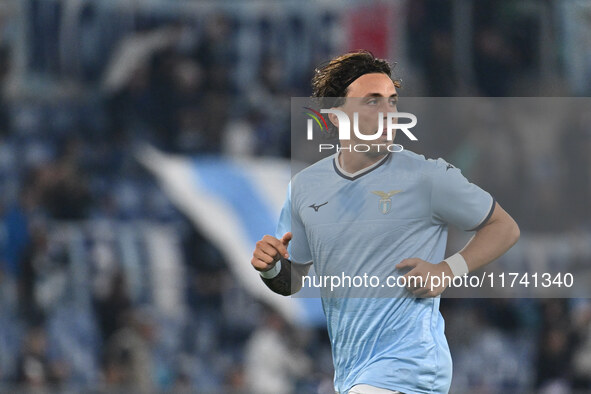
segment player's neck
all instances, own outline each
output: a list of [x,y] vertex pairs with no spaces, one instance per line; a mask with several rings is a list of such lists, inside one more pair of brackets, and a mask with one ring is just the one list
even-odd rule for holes
[[359,152],[349,152],[344,150],[340,152],[338,158],[340,167],[345,171],[349,173],[355,173],[368,167],[374,164],[383,158],[388,153],[380,154],[371,154]]

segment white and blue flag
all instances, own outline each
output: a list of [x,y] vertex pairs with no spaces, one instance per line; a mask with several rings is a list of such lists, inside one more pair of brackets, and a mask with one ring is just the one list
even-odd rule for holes
[[223,254],[239,282],[254,296],[273,307],[292,323],[304,325],[325,325],[325,318],[319,298],[302,298],[282,297],[273,293],[266,287],[250,264],[255,243],[267,234],[274,235],[285,196],[285,192],[291,176],[290,160],[271,158],[243,158],[237,159],[218,156],[208,156],[190,157],[164,154],[148,146],[140,152],[139,159],[157,178],[171,200],[202,232]]

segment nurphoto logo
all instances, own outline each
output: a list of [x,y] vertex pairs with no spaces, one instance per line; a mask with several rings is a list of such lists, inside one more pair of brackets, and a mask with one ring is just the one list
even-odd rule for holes
[[[417,119],[414,114],[403,112],[387,112],[385,117],[383,112],[378,112],[378,126],[375,132],[369,134],[361,133],[359,125],[359,112],[353,112],[353,127],[351,127],[351,122],[348,115],[344,112],[333,108],[329,109],[321,109],[317,111],[309,107],[304,107],[305,113],[309,118],[307,121],[307,140],[312,141],[314,137],[313,129],[316,122],[321,131],[329,132],[328,122],[322,114],[334,114],[338,120],[338,138],[340,141],[352,139],[352,131],[355,139],[363,141],[377,141],[381,139],[381,143],[374,144],[360,143],[345,147],[326,143],[319,144],[319,151],[337,149],[337,151],[345,149],[360,152],[367,152],[373,149],[386,149],[390,152],[403,151],[402,145],[392,143],[394,134],[394,130],[400,130],[412,141],[418,141],[417,137],[409,130],[417,124]],[[409,123],[399,123],[399,119],[410,119]],[[384,129],[384,119],[386,119],[386,126]]]

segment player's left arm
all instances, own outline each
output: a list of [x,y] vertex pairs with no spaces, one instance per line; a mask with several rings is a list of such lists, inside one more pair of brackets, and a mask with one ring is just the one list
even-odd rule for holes
[[[416,276],[423,278],[423,282],[415,280],[407,288],[416,296],[436,296],[442,293],[450,282],[449,278],[461,276],[478,269],[498,258],[516,243],[520,234],[518,224],[494,199],[490,194],[466,179],[459,169],[439,158],[435,163],[430,179],[431,191],[431,209],[433,224],[451,224],[461,229],[476,232],[462,250],[440,262],[427,262],[417,258],[405,259],[396,268],[411,268],[405,276]],[[435,275],[441,278],[440,282],[432,279]]]
[[407,287],[414,295],[422,297],[434,297],[439,295],[446,289],[448,282],[444,281],[438,282],[441,286],[433,286],[434,282],[427,279],[434,276],[451,278],[455,276],[474,271],[490,263],[508,251],[518,240],[520,236],[520,231],[516,222],[496,201],[494,209],[490,217],[479,229],[459,253],[437,264],[433,264],[418,258],[411,258],[401,261],[396,267],[397,269],[412,268],[404,275],[408,278],[412,276],[423,278],[423,282],[419,281],[407,281],[413,285]]
[[[484,266],[498,258],[511,248],[518,240],[520,236],[520,231],[518,226],[514,219],[495,201],[494,211],[488,221],[480,228],[459,253],[465,260],[469,273]],[[446,260],[442,262],[450,268]]]

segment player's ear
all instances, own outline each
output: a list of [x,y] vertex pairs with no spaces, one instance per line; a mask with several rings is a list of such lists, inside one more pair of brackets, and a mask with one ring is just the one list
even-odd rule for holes
[[[337,128],[339,127],[338,117],[333,113],[329,113],[328,116],[329,119],[332,124]],[[334,107],[330,109],[335,109]]]

